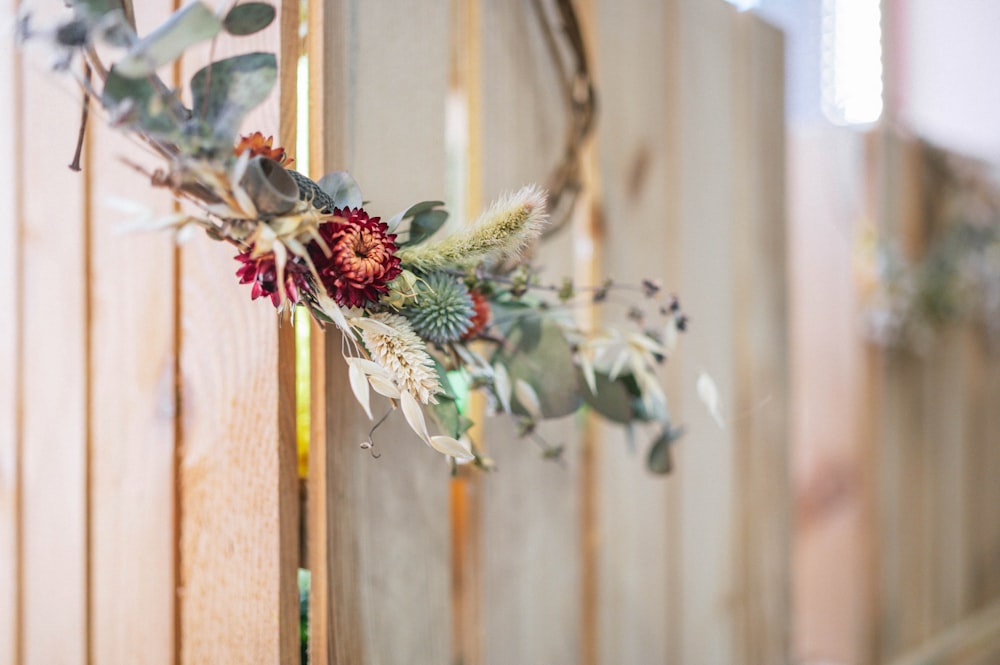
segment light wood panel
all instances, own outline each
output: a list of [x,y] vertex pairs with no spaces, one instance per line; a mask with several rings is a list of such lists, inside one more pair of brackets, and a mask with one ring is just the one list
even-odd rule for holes
[[[180,563],[179,620],[180,662],[298,662],[297,560],[298,491],[296,466],[293,330],[287,321],[280,323],[266,299],[251,303],[249,289],[233,278],[236,266],[233,247],[198,240],[183,246],[180,264],[180,371],[181,439],[179,475]],[[213,57],[258,50],[279,51],[279,85],[267,103],[249,117],[244,128],[276,135],[276,144],[294,147],[294,136],[280,134],[294,116],[295,70],[298,48],[294,3],[282,2],[282,18],[260,34],[243,39],[221,38]],[[193,52],[183,65],[186,78],[206,62]]]
[[[735,130],[732,110],[745,101],[735,96],[735,8],[725,3],[683,0],[679,19],[681,48],[680,117],[682,122],[680,193],[681,216],[679,242],[683,249],[680,288],[693,333],[684,340],[680,357],[682,392],[679,415],[688,432],[676,451],[677,481],[681,486],[680,532],[681,586],[677,591],[683,599],[680,662],[731,663],[740,661],[734,640],[736,615],[734,611],[736,539],[736,498],[733,481],[738,473],[734,435],[736,423],[734,372],[734,261],[739,250],[732,242],[735,206]],[[700,372],[707,372],[717,384],[726,429],[717,426],[696,396],[695,386]]]
[[[328,331],[322,353],[313,358],[313,376],[325,377],[325,398],[314,392],[312,400],[325,399],[324,428],[314,435],[310,464],[309,550],[313,575],[311,622],[312,657],[321,662],[344,663],[449,662],[451,645],[450,550],[448,471],[440,456],[418,441],[397,412],[375,433],[377,461],[359,447],[371,425],[349,392],[339,333]],[[442,199],[445,189],[445,102],[448,80],[449,15],[447,2],[434,6],[412,1],[351,3],[315,2],[311,4],[311,116],[313,175],[346,168],[360,183],[370,214],[388,217],[420,200]],[[389,407],[380,397],[373,407],[379,413]]]
[[780,31],[747,12],[737,16],[734,61],[737,98],[733,106],[736,144],[734,215],[730,241],[735,255],[732,278],[734,363],[733,421],[735,516],[735,647],[739,663],[785,663],[790,659],[790,529],[791,495],[789,477],[789,327],[786,262],[784,71],[783,37]]
[[[600,99],[598,150],[601,199],[596,245],[604,255],[598,272],[623,283],[638,284],[644,279],[655,279],[687,300],[686,289],[681,289],[678,240],[679,193],[677,140],[679,102],[677,85],[680,28],[677,24],[679,2],[650,4],[638,1],[596,3],[596,61]],[[622,427],[606,424],[597,428],[596,447],[598,518],[598,654],[600,663],[680,662],[680,591],[676,577],[679,551],[678,476],[655,476],[646,470],[647,452],[654,430],[639,428],[631,445]],[[603,315],[608,324],[623,320],[627,312],[622,307],[605,305]],[[665,379],[681,371],[671,358],[661,374]]]
[[[18,662],[19,636],[20,578],[19,487],[20,351],[21,292],[16,287],[8,293],[7,316],[0,317],[0,589],[4,590],[0,595],[0,665],[14,665]],[[20,172],[14,158],[0,162],[0,277],[4,284],[17,285],[20,265],[20,217],[18,207],[22,199]],[[25,148],[18,129],[19,121],[17,113],[21,106],[12,101],[20,99],[19,62],[11,41],[1,41],[0,46],[0,94],[10,102],[0,105],[0,134],[14,140],[12,155],[19,156]],[[14,4],[9,0],[4,0],[0,5],[0,15],[6,19],[14,14]]]
[[[132,139],[107,127],[100,115],[89,126],[90,216],[91,365],[89,379],[92,442],[90,449],[90,567],[92,588],[90,602],[91,651],[94,662],[137,662],[159,665],[174,664],[175,570],[174,458],[176,402],[175,377],[175,288],[174,243],[170,234],[154,232],[121,233],[119,227],[128,222],[128,214],[110,207],[114,198],[150,208],[157,215],[168,215],[174,207],[170,195],[150,188],[147,178],[123,163],[120,157],[146,156]],[[136,17],[140,35],[161,23],[173,9],[172,0],[142,4]]]
[[[574,663],[581,662],[581,538],[579,478],[580,422],[567,418],[540,426],[539,433],[549,444],[565,446],[562,465],[544,460],[539,446],[529,439],[518,439],[514,424],[503,417],[485,423],[483,445],[497,466],[497,472],[481,479],[483,663],[498,664],[519,662]],[[553,65],[530,1],[512,2],[483,1],[479,27],[482,63],[479,79],[481,102],[481,189],[486,205],[500,194],[534,182],[543,185],[561,156],[568,111],[563,103],[559,74]],[[574,275],[574,238],[570,224],[542,242],[533,260],[543,268],[542,279],[556,283]]]
[[[22,656],[24,665],[55,663],[82,664],[87,660],[87,448],[88,444],[87,391],[89,307],[86,252],[89,222],[87,211],[87,170],[82,175],[66,168],[72,158],[80,115],[80,93],[69,79],[38,71],[46,65],[25,57],[21,68],[22,93],[19,99],[23,152],[15,159],[23,178],[21,288],[23,306],[20,327],[23,370],[21,384],[21,519]],[[52,7],[43,16],[54,17],[58,8]]]

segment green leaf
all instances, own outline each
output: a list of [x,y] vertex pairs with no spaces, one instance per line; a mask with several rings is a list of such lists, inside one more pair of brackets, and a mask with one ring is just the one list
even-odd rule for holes
[[223,144],[232,144],[245,116],[267,98],[277,82],[277,68],[274,53],[249,53],[214,62],[198,71],[191,80],[191,87],[194,115],[208,126],[210,135]]
[[664,475],[670,473],[673,467],[671,448],[672,444],[682,436],[683,432],[683,428],[673,429],[668,425],[664,427],[659,436],[653,443],[650,449],[647,460],[647,466],[650,471],[654,473]]
[[[519,379],[528,383],[537,395],[542,415],[547,418],[559,417],[573,413],[579,408],[583,400],[579,372],[573,361],[572,350],[559,325],[549,317],[523,318],[514,325],[507,339],[508,344],[497,353],[492,362],[504,363],[513,383]],[[521,415],[527,415],[528,411],[515,398],[512,402],[512,410]]]
[[449,215],[445,210],[439,208],[445,204],[440,201],[425,201],[413,205],[404,212],[394,217],[390,221],[392,225],[398,226],[399,222],[407,219],[411,220],[406,237],[397,241],[397,245],[401,247],[420,243],[434,234],[446,221]]
[[222,22],[203,2],[195,2],[185,6],[173,14],[165,23],[148,35],[132,45],[128,52],[115,66],[121,76],[133,78],[142,78],[154,74],[156,69],[177,59],[188,47],[216,36],[222,30]]
[[619,423],[630,423],[636,419],[635,403],[636,397],[628,388],[626,383],[622,380],[611,381],[607,374],[595,373],[595,380],[596,393],[592,393],[588,390],[584,392],[584,398],[587,404],[598,413],[609,420]]
[[112,112],[116,122],[157,136],[172,135],[179,131],[178,121],[170,110],[169,102],[147,79],[134,79],[121,76],[115,66],[108,74],[102,94],[102,104]]
[[437,404],[431,405],[432,414],[435,420],[444,433],[458,440],[474,423],[468,418],[461,414],[460,410],[456,401],[450,398],[439,395]]
[[118,0],[74,0],[69,3],[75,9],[81,9],[86,11],[90,16],[99,17],[109,12],[120,8]]
[[321,190],[327,194],[333,201],[336,208],[362,208],[363,200],[360,188],[352,176],[347,171],[336,171],[323,176],[317,183]]
[[431,210],[446,205],[441,201],[424,201],[413,205],[404,212],[402,216],[404,218],[410,218]]
[[409,233],[407,244],[417,244],[424,241],[435,233],[446,221],[449,215],[445,210],[430,210],[421,213],[415,216],[410,224]]
[[274,6],[264,2],[247,2],[233,7],[224,18],[223,23],[227,32],[236,36],[243,36],[252,34],[264,29],[274,20],[276,14]]

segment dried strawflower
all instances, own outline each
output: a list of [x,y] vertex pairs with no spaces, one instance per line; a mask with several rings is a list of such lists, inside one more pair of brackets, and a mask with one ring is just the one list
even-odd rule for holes
[[269,136],[265,138],[261,132],[256,131],[251,134],[242,136],[240,140],[234,148],[234,155],[239,156],[249,150],[251,158],[261,156],[272,160],[284,167],[290,165],[294,160],[288,156],[283,147],[273,147],[273,136]]
[[400,260],[396,255],[395,235],[387,233],[387,226],[377,217],[371,219],[362,208],[334,209],[335,220],[319,224],[318,231],[330,254],[316,242],[310,248],[310,255],[322,284],[330,296],[341,306],[362,307],[377,301],[384,294],[388,292],[388,283],[401,273]]
[[[280,307],[282,295],[279,289],[279,276],[274,254],[270,252],[254,258],[252,249],[235,256],[241,264],[236,273],[241,284],[253,284],[251,296],[254,300],[263,296],[269,296],[275,307]],[[291,260],[284,265],[284,297],[292,304],[297,304],[301,301],[300,291],[309,288],[306,267]]]
[[459,340],[472,326],[472,318],[475,312],[473,301],[468,289],[463,282],[451,275],[444,273],[432,273],[417,285],[417,296],[414,303],[404,309],[404,313],[411,323],[416,333],[434,343],[441,344]]
[[470,293],[472,299],[474,312],[471,321],[471,326],[462,336],[461,340],[468,340],[479,336],[485,329],[489,323],[491,315],[491,309],[488,300],[484,294],[477,290],[471,290]]

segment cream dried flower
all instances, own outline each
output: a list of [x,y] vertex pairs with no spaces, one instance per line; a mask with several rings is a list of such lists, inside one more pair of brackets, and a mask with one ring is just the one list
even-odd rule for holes
[[438,403],[434,396],[442,390],[437,375],[423,340],[415,334],[407,319],[400,315],[383,311],[364,318],[353,319],[350,323],[361,330],[363,342],[373,361],[390,372],[400,390],[411,393],[419,402],[426,404]]
[[471,226],[460,230],[440,240],[427,242],[401,250],[398,255],[402,262],[419,270],[428,271],[445,268],[462,268],[472,266],[484,261],[493,261],[516,258],[527,244],[538,237],[547,219],[545,208],[545,193],[532,184],[514,193],[500,198]]

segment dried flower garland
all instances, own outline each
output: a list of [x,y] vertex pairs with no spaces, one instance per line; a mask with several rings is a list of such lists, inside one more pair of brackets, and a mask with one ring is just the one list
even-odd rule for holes
[[[680,434],[671,424],[656,372],[687,322],[675,298],[664,295],[656,282],[646,281],[634,291],[649,311],[633,306],[622,326],[595,331],[582,330],[569,314],[574,300],[606,301],[610,292],[630,292],[612,283],[577,292],[569,281],[559,286],[542,284],[521,257],[524,249],[538,239],[547,223],[546,194],[531,185],[498,200],[471,225],[446,233],[441,230],[447,216],[440,202],[423,202],[385,221],[365,209],[358,184],[345,172],[334,172],[315,182],[290,168],[293,161],[284,149],[260,133],[238,135],[244,117],[270,94],[278,74],[274,54],[250,53],[213,62],[193,75],[188,106],[156,76],[156,69],[179,58],[187,48],[225,33],[244,36],[265,28],[275,17],[275,8],[263,2],[238,3],[219,16],[200,1],[188,4],[142,39],[118,4],[109,0],[77,0],[68,19],[49,29],[37,27],[29,16],[21,17],[20,39],[46,39],[57,47],[56,69],[72,73],[82,61],[86,74],[77,78],[87,97],[106,111],[109,121],[151,147],[166,163],[148,174],[154,186],[167,188],[192,211],[164,218],[158,226],[177,229],[197,227],[237,248],[235,276],[253,299],[268,299],[279,311],[301,305],[319,321],[335,325],[342,333],[351,391],[368,416],[373,419],[371,392],[389,398],[421,440],[449,458],[490,466],[466,435],[472,423],[461,404],[466,390],[484,390],[492,411],[516,416],[522,434],[540,440],[552,457],[560,450],[543,442],[534,429],[540,420],[570,415],[585,405],[613,422],[656,424],[657,435],[649,455],[650,468],[661,473],[669,469],[669,446]],[[119,56],[109,67],[98,54],[98,48]],[[433,435],[425,417],[425,408],[437,426]]]

